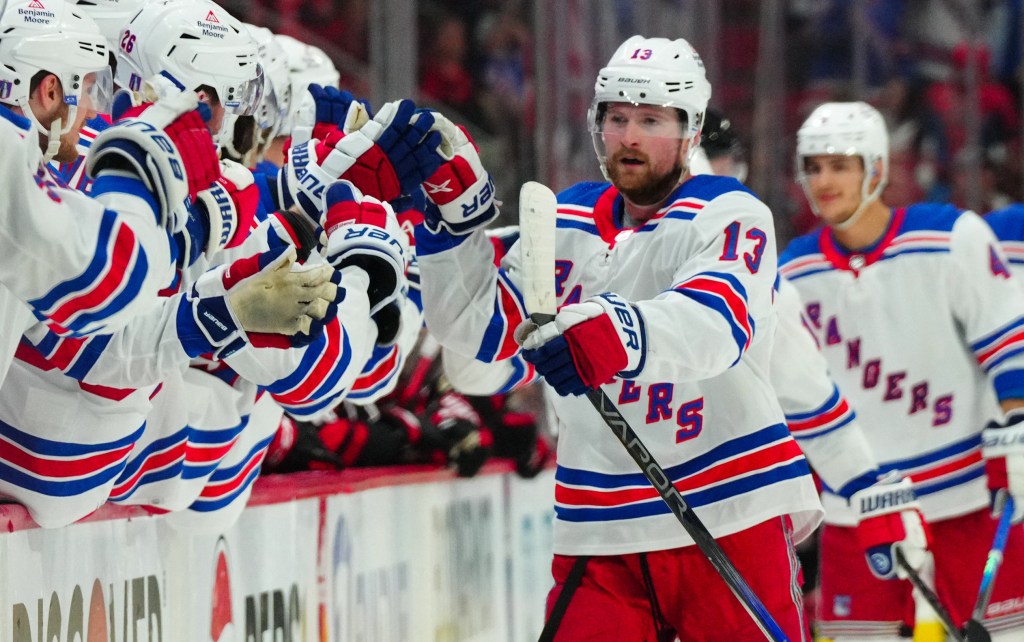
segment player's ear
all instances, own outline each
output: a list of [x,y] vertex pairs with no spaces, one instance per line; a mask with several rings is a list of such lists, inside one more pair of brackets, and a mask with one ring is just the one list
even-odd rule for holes
[[60,80],[56,75],[49,73],[45,73],[38,83],[32,94],[34,100],[42,112],[46,114],[50,113],[63,102],[63,92]]

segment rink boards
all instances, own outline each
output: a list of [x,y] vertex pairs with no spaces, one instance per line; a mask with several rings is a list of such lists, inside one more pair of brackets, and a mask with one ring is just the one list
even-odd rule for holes
[[258,482],[251,501],[236,524],[225,532],[209,532],[128,509],[105,508],[87,520],[62,529],[37,529],[20,506],[0,507],[0,642],[168,642],[515,641],[535,640],[541,630],[544,599],[550,584],[553,472],[523,481],[500,465],[491,465],[471,480],[432,471],[399,469],[269,477]]

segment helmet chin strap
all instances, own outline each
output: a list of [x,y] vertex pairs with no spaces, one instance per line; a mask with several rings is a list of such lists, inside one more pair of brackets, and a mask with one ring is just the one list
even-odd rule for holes
[[60,149],[62,128],[62,118],[56,117],[51,124],[48,135],[47,147],[43,154],[43,162],[48,163],[54,158]]
[[22,114],[28,118],[33,124],[35,129],[47,137],[47,146],[43,153],[43,163],[49,163],[56,155],[59,151],[61,143],[61,136],[69,131],[73,122],[77,108],[73,106],[69,106],[68,120],[66,127],[61,117],[55,117],[48,128],[44,127],[37,118],[30,105],[25,104],[21,106]]

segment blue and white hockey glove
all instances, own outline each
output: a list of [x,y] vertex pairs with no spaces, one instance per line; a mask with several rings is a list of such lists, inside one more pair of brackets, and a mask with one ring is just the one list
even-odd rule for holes
[[[186,353],[193,357],[212,352],[218,358],[226,357],[251,341],[258,345],[257,335],[264,334],[290,337],[300,334],[309,335],[314,324],[327,318],[338,295],[338,288],[332,268],[322,265],[312,269],[293,269],[296,256],[294,247],[277,248],[212,269],[200,276],[190,291],[180,302],[177,317],[178,336]],[[269,341],[264,344],[283,348],[283,342]]]
[[880,579],[906,578],[906,572],[896,564],[896,548],[901,550],[910,567],[918,572],[926,560],[930,542],[930,534],[920,512],[919,505],[909,479],[900,479],[890,476],[867,488],[852,494],[851,507],[858,518],[856,530],[857,539],[864,550],[871,572]]
[[435,117],[429,112],[418,112],[413,101],[403,100],[384,105],[375,116],[353,131],[332,130],[323,140],[313,139],[290,149],[288,162],[279,175],[286,195],[314,220],[319,220],[323,207],[324,190],[337,179],[348,180],[364,194],[381,201],[393,200],[418,188],[422,181],[441,165],[442,159],[437,152],[441,135],[431,130]]
[[364,195],[349,182],[343,180],[335,183],[327,190],[325,199],[327,207],[322,224],[327,236],[326,255],[328,262],[339,270],[349,266],[361,267],[370,277],[369,296],[371,317],[400,297],[406,286],[406,271],[408,264],[409,251],[406,245],[406,238],[390,205]]
[[523,356],[561,396],[579,395],[617,378],[633,378],[643,369],[646,357],[646,336],[643,320],[637,308],[616,294],[605,293],[562,308],[553,321],[539,327],[527,320],[516,331],[516,339],[523,348]]
[[482,165],[477,147],[463,127],[457,126],[439,113],[434,112],[435,128],[440,134],[441,140],[438,152],[445,162],[422,183],[428,199],[435,207],[427,207],[424,211],[426,227],[435,234],[443,229],[454,235],[466,235],[487,225],[497,217],[499,203],[495,198],[493,181]]
[[347,132],[357,129],[367,122],[372,116],[368,102],[356,100],[350,92],[329,86],[323,86],[313,83],[296,98],[299,105],[291,134],[291,142],[287,147],[292,147],[314,139],[323,140],[333,129],[340,129]]
[[1006,489],[1014,499],[1014,514],[1010,521],[1017,523],[1024,520],[1024,409],[1012,409],[1002,422],[990,422],[982,432],[983,452],[986,462],[986,473],[988,480],[988,486],[993,498],[993,510],[997,508],[994,503],[995,497],[1000,489]]
[[194,92],[178,92],[153,103],[130,107],[114,125],[100,133],[92,143],[86,156],[86,169],[89,177],[94,179],[93,194],[126,188],[125,180],[138,179],[158,204],[158,223],[172,233],[181,231],[185,224],[185,211],[181,204],[188,197],[194,199],[199,192],[208,188],[220,175],[220,167],[213,139],[203,119],[197,110],[198,99]]

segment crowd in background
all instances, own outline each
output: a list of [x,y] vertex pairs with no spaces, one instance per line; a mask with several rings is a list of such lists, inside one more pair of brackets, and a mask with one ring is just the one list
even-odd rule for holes
[[[832,0],[828,2],[790,2],[786,4],[786,75],[784,144],[789,150],[797,127],[813,106],[828,100],[866,99],[885,115],[892,133],[892,179],[886,198],[895,205],[926,201],[971,205],[984,212],[1022,199],[1020,76],[1022,7],[1020,2],[965,3],[954,0],[877,0],[861,3]],[[419,91],[421,98],[450,107],[483,132],[498,139],[504,150],[522,151],[497,155],[507,166],[500,169],[521,177],[530,175],[536,113],[532,1],[439,2],[430,0],[418,4]],[[342,85],[358,93],[368,90],[366,75],[344,71],[369,63],[368,24],[370,9],[368,0],[261,0],[263,21],[276,30],[282,22],[311,35],[342,63]],[[728,0],[718,3],[722,14],[720,76],[711,104],[732,120],[741,137],[750,140],[754,109],[752,91],[761,30],[758,22],[761,3],[748,0]],[[788,212],[775,212],[790,219],[792,233],[804,232],[816,223],[787,167],[781,177],[789,187]],[[971,151],[965,104],[970,95],[969,79],[972,51],[978,75],[980,155]],[[863,95],[856,85],[858,32],[864,35]],[[970,203],[975,174],[964,170],[977,163],[980,178],[979,203]],[[668,5],[687,5],[686,0],[670,0]]]

